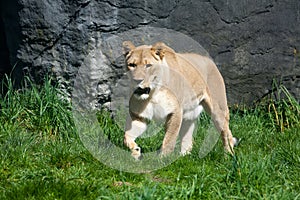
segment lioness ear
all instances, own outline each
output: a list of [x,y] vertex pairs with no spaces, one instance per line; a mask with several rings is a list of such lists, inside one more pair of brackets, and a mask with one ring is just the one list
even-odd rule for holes
[[165,55],[166,45],[164,43],[160,42],[159,42],[155,44],[154,44],[151,49],[151,51],[154,56],[154,57],[159,56],[160,59],[162,60]]
[[134,44],[130,41],[124,41],[123,44],[123,55],[126,56],[127,56],[130,51],[134,49],[135,49],[135,48]]

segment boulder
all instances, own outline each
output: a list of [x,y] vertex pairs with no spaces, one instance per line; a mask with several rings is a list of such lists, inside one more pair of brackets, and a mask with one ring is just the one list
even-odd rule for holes
[[[42,81],[46,74],[52,76],[61,83],[61,87],[70,95],[80,100],[83,105],[88,105],[93,108],[105,105],[109,105],[116,93],[121,94],[126,90],[128,82],[124,76],[124,61],[121,44],[125,40],[132,40],[136,45],[143,44],[151,44],[157,41],[163,41],[179,52],[195,52],[208,55],[213,58],[225,79],[229,104],[252,104],[271,92],[274,88],[274,81],[282,82],[296,98],[300,100],[300,41],[299,37],[300,31],[300,2],[296,0],[283,1],[271,0],[254,0],[250,2],[245,0],[212,0],[208,1],[188,0],[184,1],[174,0],[159,1],[155,0],[80,0],[76,1],[58,0],[11,0],[1,2],[1,34],[5,39],[1,44],[1,51],[0,72],[12,71],[15,79],[21,81],[24,74],[31,76],[37,82]],[[9,59],[10,67],[6,66]]]

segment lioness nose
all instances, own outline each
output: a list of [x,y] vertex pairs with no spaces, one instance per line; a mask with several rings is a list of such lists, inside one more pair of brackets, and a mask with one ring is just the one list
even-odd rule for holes
[[143,80],[144,79],[133,79],[135,85],[139,85]]
[[150,87],[146,87],[144,88],[138,87],[134,92],[134,94],[140,95],[145,94],[149,94],[150,92]]

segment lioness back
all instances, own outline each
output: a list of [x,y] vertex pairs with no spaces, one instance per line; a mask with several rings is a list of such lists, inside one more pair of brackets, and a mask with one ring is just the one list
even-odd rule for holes
[[219,105],[217,106],[221,106],[223,110],[227,110],[227,101],[225,87],[224,81],[222,76],[220,72],[215,64],[212,59],[206,56],[190,53],[188,53],[184,54],[177,54],[188,62],[202,74],[202,77],[206,83],[210,92],[214,106]]

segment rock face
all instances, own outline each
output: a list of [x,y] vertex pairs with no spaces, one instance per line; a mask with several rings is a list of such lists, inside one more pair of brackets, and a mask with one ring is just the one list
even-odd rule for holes
[[[205,49],[217,64],[226,82],[229,104],[240,103],[250,104],[272,91],[273,80],[281,81],[299,101],[300,97],[300,37],[300,0],[255,0],[251,1],[243,0],[212,0],[208,1],[198,0],[167,0],[163,1],[153,0],[80,0],[76,1],[60,0],[11,0],[5,2],[1,1],[1,32],[5,40],[1,41],[1,58],[0,73],[8,72],[14,67],[14,75],[18,81],[24,72],[28,73],[37,81],[42,80],[46,73],[56,77],[65,87],[68,92],[75,91],[75,96],[82,99],[82,104],[88,104],[94,107],[110,102],[114,86],[124,73],[124,60],[122,56],[121,44],[124,39],[135,41],[136,45],[143,44],[150,44],[160,40],[165,42],[178,51],[193,51],[206,54]],[[9,55],[10,67],[6,67]]]

